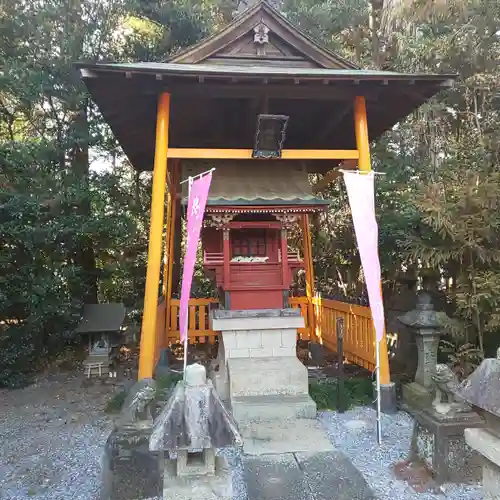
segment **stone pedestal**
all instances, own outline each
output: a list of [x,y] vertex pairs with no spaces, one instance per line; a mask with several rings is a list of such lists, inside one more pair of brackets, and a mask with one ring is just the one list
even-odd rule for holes
[[414,411],[415,424],[412,439],[410,461],[418,460],[422,461],[435,473],[436,481],[440,484],[445,482],[462,483],[469,483],[478,481],[481,476],[481,463],[479,455],[470,448],[466,443],[464,435],[464,430],[471,427],[478,428],[484,425],[483,420],[474,412],[457,413],[449,415],[441,415],[431,409],[422,411]]
[[296,356],[297,328],[304,327],[304,320],[299,311],[292,309],[276,310],[213,310],[212,328],[221,332],[222,337],[219,348],[219,371],[214,377],[216,388],[223,399],[227,399],[231,406],[235,420],[239,423],[251,421],[263,421],[302,418],[316,418],[316,405],[308,395],[308,371]]
[[[380,384],[380,408],[382,413],[389,414],[395,414],[398,410],[397,399],[396,386],[394,382],[387,384]],[[376,383],[373,383],[373,392],[375,404],[376,404],[377,393],[376,390]]]
[[233,500],[233,493],[231,472],[224,457],[216,456],[214,463],[214,472],[211,474],[197,474],[195,473],[178,475],[178,464],[177,460],[166,460],[163,479],[163,498],[170,500]]

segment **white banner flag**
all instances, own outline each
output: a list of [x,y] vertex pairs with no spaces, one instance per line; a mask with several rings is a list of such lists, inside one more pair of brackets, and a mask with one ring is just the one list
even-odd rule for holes
[[353,220],[355,233],[368,292],[369,301],[376,334],[376,340],[380,342],[384,333],[384,311],[381,287],[381,273],[378,249],[378,227],[375,216],[374,177],[374,172],[363,173],[343,171],[348,196]]

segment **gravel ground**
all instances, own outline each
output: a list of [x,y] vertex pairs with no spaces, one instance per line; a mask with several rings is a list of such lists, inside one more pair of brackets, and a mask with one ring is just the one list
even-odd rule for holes
[[[59,376],[43,380],[26,389],[14,391],[0,391],[0,500],[95,500],[99,489],[102,448],[111,429],[111,422],[102,412],[114,388],[99,384],[82,388],[82,378]],[[375,413],[371,408],[358,408],[342,414],[325,412],[318,415],[335,446],[344,452],[364,475],[380,500],[441,500],[445,498],[456,500],[478,500],[482,498],[480,486],[445,485],[441,494],[416,493],[405,483],[396,479],[392,469],[395,463],[407,459],[412,429],[412,419],[405,413],[383,417],[383,444],[379,447],[376,442]],[[232,468],[235,500],[247,500],[241,463],[238,454],[232,450],[223,450]]]
[[365,407],[359,407],[342,414],[326,412],[319,415],[319,419],[327,431],[330,439],[334,445],[348,456],[352,462],[363,474],[379,500],[435,500],[449,498],[455,500],[479,500],[483,498],[480,485],[469,486],[459,485],[443,485],[441,494],[423,493],[417,493],[409,486],[405,482],[397,480],[392,470],[394,464],[408,458],[410,446],[413,423],[409,415],[401,412],[395,415],[383,415],[381,424],[382,428],[382,445],[377,445],[376,434],[376,413],[373,409]]
[[111,428],[109,420],[105,417],[103,410],[112,390],[109,386],[99,384],[82,388],[82,379],[77,377],[57,376],[41,380],[36,384],[25,389],[12,391],[0,390],[0,500],[60,500],[64,499],[93,500],[98,492],[102,447]]

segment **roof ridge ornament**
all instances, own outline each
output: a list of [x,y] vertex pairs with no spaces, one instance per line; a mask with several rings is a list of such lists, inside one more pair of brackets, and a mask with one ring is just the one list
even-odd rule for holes
[[254,43],[256,46],[256,52],[257,56],[261,56],[262,57],[266,55],[266,45],[269,44],[269,34],[270,30],[262,20],[253,28],[254,36]]
[[256,44],[263,45],[269,43],[269,34],[270,30],[265,23],[264,23],[262,19],[253,29],[254,33],[254,43]]

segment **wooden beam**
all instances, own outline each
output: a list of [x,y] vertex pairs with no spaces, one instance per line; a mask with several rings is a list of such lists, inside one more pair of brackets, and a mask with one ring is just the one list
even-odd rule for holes
[[[193,148],[169,148],[167,152],[167,158],[188,159],[220,159],[249,160],[253,159],[253,149],[215,149]],[[282,155],[280,159],[285,160],[338,160],[355,159],[359,158],[357,150],[285,150],[282,151]]]
[[[325,85],[320,82],[295,84],[284,84],[267,82],[243,83],[239,80],[236,84],[230,80],[226,83],[212,83],[206,80],[204,84],[196,83],[185,83],[181,85],[177,82],[167,83],[165,76],[162,82],[151,79],[144,80],[141,93],[158,95],[158,92],[169,92],[173,98],[226,99],[253,99],[265,96],[287,100],[298,100],[352,101],[361,89],[357,90],[347,82],[333,83]],[[381,81],[378,86],[362,86],[362,92],[368,101],[375,101],[382,86]]]
[[321,132],[319,132],[315,139],[316,143],[320,143],[328,138],[332,134],[334,129],[352,110],[352,105],[350,102],[341,109],[337,113],[333,119],[328,121],[326,125]]
[[331,170],[324,175],[317,183],[312,186],[312,190],[314,194],[320,192],[328,186],[332,182],[338,178],[341,174],[340,169],[353,170],[357,169],[357,160],[345,160],[339,167]]

